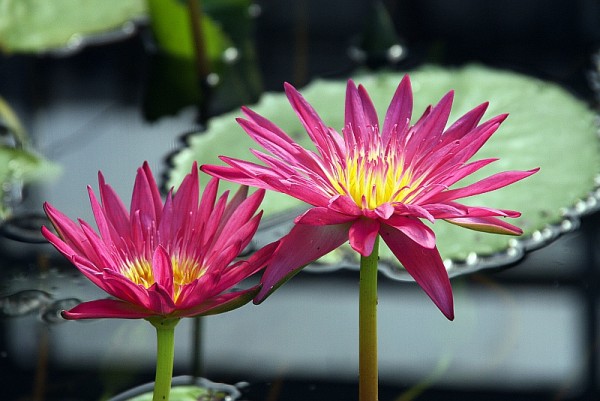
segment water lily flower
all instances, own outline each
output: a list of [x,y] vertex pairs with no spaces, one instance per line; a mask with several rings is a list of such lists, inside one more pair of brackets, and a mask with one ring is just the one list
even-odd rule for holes
[[58,235],[47,228],[42,228],[43,235],[89,279],[114,298],[85,302],[62,314],[68,319],[113,318],[177,318],[222,313],[248,303],[259,291],[259,284],[244,290],[231,290],[241,281],[263,269],[278,244],[271,244],[254,253],[246,260],[233,261],[249,243],[258,227],[262,213],[255,214],[264,196],[264,190],[259,190],[248,197],[248,187],[242,187],[227,204],[228,192],[217,198],[218,179],[211,178],[200,198],[198,169],[195,163],[176,193],[169,192],[164,204],[148,164],[144,163],[137,173],[129,212],[111,187],[105,183],[103,175],[99,173],[100,201],[88,186],[88,192],[99,234],[85,221],[74,222],[48,203],[43,206]]
[[103,175],[99,173],[100,202],[89,186],[88,191],[98,233],[86,221],[80,220],[78,225],[47,202],[43,206],[58,235],[42,226],[42,234],[87,277],[96,285],[114,297],[81,303],[70,310],[61,313],[67,319],[116,318],[145,318],[157,329],[156,378],[153,391],[153,401],[169,401],[174,357],[174,330],[181,318],[222,313],[244,305],[258,293],[260,284],[241,290],[232,289],[241,281],[263,269],[277,247],[278,242],[267,245],[245,260],[234,260],[249,243],[258,227],[263,212],[255,213],[264,196],[264,190],[259,190],[248,197],[248,187],[242,186],[228,203],[228,191],[217,199],[218,179],[210,179],[201,197],[197,163],[182,182],[176,194],[171,190],[163,204],[157,185],[148,164],[144,163],[137,173],[129,212],[111,187],[105,183]]
[[518,235],[523,231],[500,218],[518,218],[519,212],[480,206],[468,206],[458,203],[459,199],[495,190],[525,178],[538,170],[501,172],[465,186],[452,189],[455,183],[497,160],[492,158],[468,162],[505,120],[507,115],[500,115],[480,123],[489,103],[478,105],[447,128],[454,92],[447,93],[436,106],[427,108],[422,116],[412,125],[413,98],[409,76],[405,76],[396,90],[382,125],[365,88],[348,81],[345,105],[345,124],[341,135],[326,125],[307,101],[289,84],[285,84],[286,95],[316,148],[316,152],[303,148],[273,123],[247,108],[243,108],[246,119],[238,119],[239,124],[253,140],[267,151],[250,150],[262,164],[221,156],[227,166],[201,166],[202,170],[216,177],[243,184],[284,193],[312,205],[310,209],[294,220],[296,224],[282,242],[280,248],[263,275],[263,287],[254,302],[259,302],[303,267],[346,242],[363,257],[371,255],[380,236],[408,272],[449,319],[454,317],[452,293],[448,275],[437,248],[434,233],[426,223],[440,219],[475,230],[496,233]]

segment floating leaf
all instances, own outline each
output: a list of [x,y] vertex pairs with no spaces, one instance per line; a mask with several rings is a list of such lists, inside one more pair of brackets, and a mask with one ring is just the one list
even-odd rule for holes
[[104,39],[113,39],[121,34],[126,34],[122,27],[128,22],[146,16],[146,4],[144,0],[3,0],[0,3],[0,50],[8,53],[15,52],[42,52],[60,49],[68,50],[72,47],[78,47],[82,40],[92,36],[110,32],[122,31],[115,36],[111,34]]

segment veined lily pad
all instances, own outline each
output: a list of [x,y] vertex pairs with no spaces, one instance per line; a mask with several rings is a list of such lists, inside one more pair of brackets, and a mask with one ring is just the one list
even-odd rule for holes
[[[490,101],[490,106],[484,119],[507,112],[511,115],[474,158],[479,159],[494,157],[501,159],[487,167],[479,174],[469,178],[469,182],[503,170],[523,170],[540,167],[540,171],[531,177],[503,189],[467,199],[465,203],[522,211],[521,217],[510,222],[522,227],[526,240],[536,236],[551,224],[560,224],[564,217],[566,209],[587,198],[596,185],[595,178],[600,169],[600,156],[597,137],[596,115],[588,106],[557,85],[514,73],[472,65],[458,69],[446,69],[430,66],[410,72],[415,98],[414,119],[418,118],[427,105],[436,103],[448,90],[455,89],[455,99],[450,123],[482,102]],[[173,158],[174,167],[168,184],[177,186],[195,159],[201,164],[222,164],[217,155],[223,155],[255,161],[248,148],[258,148],[235,122],[238,112],[223,115],[210,121],[207,131],[189,137],[188,146]],[[438,220],[433,226],[442,258],[457,261],[473,260],[473,255],[494,255],[516,247],[513,237],[482,233],[461,228]],[[339,131],[343,127],[345,81],[316,81],[301,91],[315,108],[325,123]],[[252,109],[274,122],[301,144],[307,147],[310,141],[283,94],[265,94]],[[382,120],[390,100],[403,74],[389,73],[358,75],[353,79],[367,88]],[[298,201],[282,194],[268,193],[263,204],[266,219],[285,214],[303,205]],[[340,263],[353,262],[354,254],[343,249],[328,258],[327,262]],[[394,268],[398,265],[390,251],[382,243],[381,258]],[[232,188],[231,184],[223,182],[222,187]]]
[[128,32],[122,28],[128,21],[145,16],[146,12],[146,5],[145,0],[28,0],[2,0],[0,4],[0,50],[8,53],[13,52],[44,52],[58,49],[65,50],[74,47],[78,47],[81,41],[94,35],[114,33],[105,37],[107,40]]

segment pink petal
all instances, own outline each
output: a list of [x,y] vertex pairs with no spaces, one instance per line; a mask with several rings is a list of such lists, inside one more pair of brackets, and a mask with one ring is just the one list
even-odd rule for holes
[[350,196],[342,195],[337,195],[329,200],[328,205],[331,210],[334,210],[347,215],[359,216],[363,214],[362,210],[358,207],[356,203],[352,200]]
[[386,114],[381,135],[384,146],[386,147],[392,135],[403,135],[407,130],[411,118],[413,107],[413,99],[411,85],[409,76],[405,75],[395,92]]
[[318,149],[328,149],[328,143],[323,136],[329,132],[327,127],[314,109],[293,86],[286,82],[284,85],[285,92],[292,107],[293,108],[311,139]]
[[[240,186],[233,196],[227,203],[224,211],[222,217],[222,226],[230,219],[232,215],[237,209],[246,199],[248,196],[249,186],[240,185]],[[202,209],[204,205],[210,204],[211,206],[214,205],[214,199],[209,204],[205,201],[201,201],[201,205],[200,208]],[[264,198],[264,190],[260,189],[256,192],[262,192],[263,195],[258,195],[261,200],[258,204],[260,204]],[[204,193],[206,193],[206,189],[205,187]],[[255,210],[259,207],[257,206]]]
[[[253,140],[277,158],[290,164],[295,165],[302,165],[311,170],[320,169],[320,161],[314,153],[302,147],[296,143],[282,131],[263,117],[247,109],[242,109],[251,119],[250,121],[241,119],[236,119],[240,125]],[[321,149],[329,154],[336,149],[335,144],[328,144],[327,149]],[[325,142],[329,138],[323,138]]]
[[170,256],[168,255],[166,251],[162,246],[158,246],[154,253],[152,261],[152,268],[155,282],[171,297],[173,297],[173,268]]
[[110,318],[136,319],[149,317],[155,314],[154,312],[139,307],[139,306],[119,300],[109,299],[101,299],[82,303],[67,311],[62,311],[62,316],[66,319],[72,320],[83,319]]
[[458,142],[459,147],[455,153],[454,151],[454,157],[451,162],[459,163],[463,163],[470,159],[489,139],[497,130],[502,122],[508,117],[508,114],[503,114],[492,118],[490,120],[486,121],[469,132],[461,138]]
[[[155,210],[155,216],[159,220],[162,212],[163,204],[159,189],[154,178],[153,174],[147,161],[143,161],[142,170],[146,177],[149,187],[151,194],[151,201],[154,206]],[[192,165],[192,172],[197,174],[198,170],[197,162],[196,164],[195,160]]]
[[113,189],[113,188],[106,184],[103,175],[99,171],[98,176],[100,197],[105,215],[115,228],[122,236],[127,237],[129,236],[129,214],[125,206]]
[[379,221],[373,219],[359,218],[354,221],[349,230],[349,238],[350,246],[364,257],[370,256],[373,250],[375,241],[377,237],[380,226]]
[[229,266],[223,273],[219,280],[219,284],[220,292],[228,290],[233,286],[239,283],[243,280],[253,275],[259,271],[269,262],[278,246],[279,246],[279,241],[269,244],[257,251],[253,253],[247,261],[241,261],[232,266]]
[[375,210],[374,211],[377,216],[382,219],[386,220],[390,218],[393,214],[395,210],[394,206],[392,204],[388,203],[384,203],[384,204],[377,206]]
[[196,163],[194,163],[190,174],[186,175],[173,198],[173,211],[171,225],[182,231],[187,231],[185,228],[189,226],[190,220],[190,214],[197,210],[200,197],[199,192],[199,184],[198,169]]
[[443,219],[469,217],[486,217],[497,216],[515,218],[520,217],[520,213],[516,211],[503,209],[499,209],[477,206],[466,206],[456,202],[449,202],[445,203],[437,203],[424,205],[425,210],[426,209],[434,215],[436,219]]
[[447,222],[477,231],[499,234],[514,235],[520,235],[524,232],[520,228],[511,224],[507,223],[500,219],[493,217],[471,217],[467,218],[459,218],[445,219]]
[[350,227],[350,223],[325,226],[294,225],[289,234],[282,238],[280,244],[261,279],[262,288],[253,302],[260,303],[277,288],[282,285],[306,265],[335,249],[348,240],[348,231]]
[[378,119],[377,114],[371,100],[363,87],[361,86],[357,89],[353,81],[349,80],[347,84],[345,106],[345,127],[349,127],[356,134],[362,132],[364,136],[366,134],[365,130],[369,128],[374,128],[378,126]]
[[246,304],[255,297],[261,286],[256,286],[249,289],[240,291],[223,294],[214,297],[203,303],[187,309],[177,311],[177,315],[183,317],[204,316],[218,314],[230,311],[240,307]]
[[431,249],[422,247],[408,238],[405,234],[388,225],[382,224],[380,231],[382,238],[407,271],[415,280],[427,294],[446,317],[450,320],[454,320],[453,300],[452,291],[448,275],[445,268],[438,251],[435,247]]
[[471,110],[461,117],[444,132],[442,139],[443,141],[440,145],[442,146],[453,141],[459,140],[468,133],[475,128],[485,113],[489,105],[489,102],[485,102]]
[[425,248],[431,249],[435,247],[435,236],[434,231],[418,219],[404,216],[394,216],[384,222],[400,231],[413,241],[421,246]]
[[146,288],[131,281],[120,273],[107,269],[106,268],[103,272],[102,282],[100,286],[102,289],[112,296],[131,304],[137,305],[145,309],[154,310],[149,299],[149,289]]
[[427,115],[416,123],[413,128],[414,133],[403,150],[404,156],[410,164],[414,164],[422,157],[429,154],[435,146],[439,144],[439,141],[448,120],[452,105],[454,92],[450,90]]
[[86,249],[84,242],[85,240],[85,236],[79,226],[78,226],[64,214],[47,202],[45,202],[43,206],[45,212],[61,239],[69,248],[73,250],[73,253],[79,253],[84,254]]
[[538,168],[526,171],[508,171],[498,173],[483,179],[473,184],[461,188],[453,189],[441,192],[429,200],[432,203],[437,203],[476,195],[492,191],[509,185],[525,178],[537,172],[540,169]]
[[425,219],[433,223],[435,219],[425,208],[418,205],[407,204],[399,203],[394,204],[395,214],[414,217],[421,218]]
[[[157,217],[154,196],[155,196],[156,184],[151,174],[147,175],[148,169],[139,168],[135,179],[130,208],[130,216],[139,211],[143,218],[143,222],[150,221],[158,221],[160,214]],[[162,210],[162,202],[159,196],[160,210]]]
[[[226,207],[221,218],[222,224],[223,225],[222,230],[225,232],[235,232],[236,228],[243,225],[253,217],[264,198],[265,192],[264,190],[258,190],[238,204],[234,210],[230,208],[229,203]],[[217,235],[220,234],[220,230],[217,230]]]
[[308,210],[296,218],[294,222],[297,224],[318,225],[328,225],[346,223],[357,219],[357,216],[341,213],[325,207],[315,207]]
[[269,186],[265,185],[262,181],[255,178],[259,173],[270,174],[271,170],[258,164],[225,157],[220,158],[232,167],[213,165],[202,165],[200,169],[205,173],[218,178],[228,181],[244,185],[255,186],[260,188],[271,189]]

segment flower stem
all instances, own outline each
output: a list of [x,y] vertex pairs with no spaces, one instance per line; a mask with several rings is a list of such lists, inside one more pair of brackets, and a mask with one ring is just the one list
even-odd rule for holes
[[371,255],[366,257],[361,256],[360,265],[359,312],[359,401],[378,401],[378,367],[377,344],[377,273],[379,246],[379,235],[375,241],[374,247]]
[[153,396],[153,401],[168,401],[170,392],[173,369],[174,355],[174,337],[175,327],[179,321],[179,318],[171,318],[173,319],[158,317],[148,319],[152,325],[156,328],[157,334],[157,349],[156,372]]

